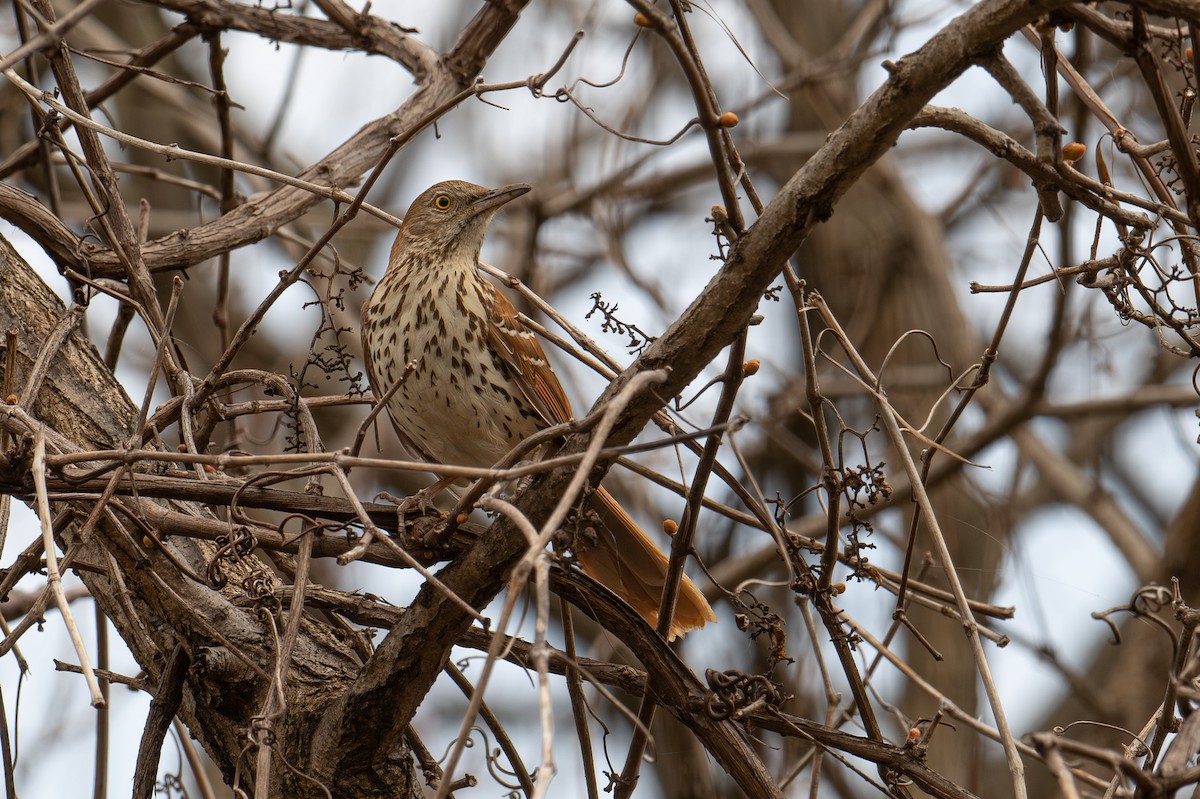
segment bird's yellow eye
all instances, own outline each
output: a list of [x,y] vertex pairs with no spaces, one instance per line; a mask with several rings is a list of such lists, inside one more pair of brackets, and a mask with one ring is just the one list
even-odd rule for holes
[[452,200],[447,194],[439,194],[434,198],[433,203],[436,209],[444,211],[447,210],[452,206]]

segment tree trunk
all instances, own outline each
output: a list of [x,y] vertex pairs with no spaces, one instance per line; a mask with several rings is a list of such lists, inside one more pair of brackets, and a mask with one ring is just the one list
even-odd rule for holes
[[[256,762],[246,737],[249,729],[275,736],[281,758],[275,758],[271,797],[320,796],[313,782],[300,775],[308,769],[310,732],[325,707],[347,687],[361,665],[349,643],[334,636],[329,628],[305,619],[292,653],[285,689],[286,708],[278,720],[264,725],[258,718],[267,699],[268,678],[277,668],[277,643],[287,622],[287,611],[276,606],[270,590],[282,582],[275,571],[255,555],[218,558],[216,545],[183,536],[152,542],[153,526],[140,522],[155,504],[191,516],[212,518],[195,503],[113,498],[104,505],[90,497],[54,505],[55,535],[68,561],[82,567],[75,571],[156,685],[170,656],[179,647],[190,663],[183,680],[180,716],[232,784],[240,768],[242,784],[252,783]],[[44,424],[50,453],[120,448],[128,444],[138,422],[138,411],[89,342],[73,331],[53,354],[47,374],[31,406],[0,409],[6,431],[19,430],[24,410],[32,420],[30,432]],[[0,377],[19,394],[52,330],[75,317],[6,242],[0,239],[0,329],[16,332],[15,372]],[[339,793],[329,775],[317,775],[340,796],[421,796],[422,791],[406,748],[397,751],[375,794],[361,788],[352,794]],[[5,454],[5,471],[30,474],[31,435],[19,435]],[[217,561],[227,582],[217,589],[204,578]],[[103,506],[93,529],[85,535],[88,517]],[[247,587],[258,591],[259,603],[249,601]],[[21,498],[32,501],[32,488]]]

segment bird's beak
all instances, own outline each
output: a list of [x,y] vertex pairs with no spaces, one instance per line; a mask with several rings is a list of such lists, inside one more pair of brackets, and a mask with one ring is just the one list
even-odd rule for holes
[[532,187],[527,184],[511,184],[493,190],[473,201],[470,207],[474,215],[485,213],[505,204],[514,199],[531,191]]

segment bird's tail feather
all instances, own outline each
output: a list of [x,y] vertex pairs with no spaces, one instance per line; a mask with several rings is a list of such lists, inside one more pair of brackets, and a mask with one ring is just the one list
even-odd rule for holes
[[[668,561],[667,556],[635,522],[608,492],[601,488],[594,493],[593,506],[607,528],[600,531],[595,546],[579,549],[578,558],[585,572],[621,597],[652,626],[656,626]],[[671,641],[688,631],[700,628],[707,622],[716,620],[715,613],[696,585],[684,574],[669,635]]]

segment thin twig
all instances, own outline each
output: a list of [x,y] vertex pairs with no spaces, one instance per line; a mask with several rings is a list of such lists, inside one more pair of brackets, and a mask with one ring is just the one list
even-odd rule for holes
[[[881,390],[876,396],[885,431],[909,478],[913,497],[925,517],[925,522],[962,619],[962,625],[993,713],[1009,767],[1015,796],[1019,799],[1027,797],[1023,762],[1011,730],[981,642],[977,625],[928,495],[920,478],[920,472],[913,461],[894,411]],[[836,335],[840,344],[863,379],[877,386],[877,379],[858,353],[823,300],[814,293],[811,300],[825,323]]]
[[[514,568],[509,582],[510,589],[497,623],[497,633],[503,633],[536,559],[559,528],[586,482],[591,468],[599,458],[604,442],[626,404],[644,388],[651,384],[663,381],[667,375],[662,370],[640,372],[632,378],[604,409],[582,460],[556,505],[543,524],[540,531],[534,528],[522,514],[510,518],[528,538],[529,544],[526,554]],[[447,787],[461,756],[483,692],[499,653],[502,636],[498,634],[486,660],[471,705],[461,721],[455,743],[446,759],[444,770],[447,776],[435,799],[445,799]]]
[[58,564],[45,476],[46,468],[46,434],[40,429],[35,435],[32,465],[32,475],[35,487],[37,510],[41,525],[48,588],[52,595],[64,620],[67,631],[78,656],[91,697],[92,707],[100,708],[105,706],[105,699],[76,625],[63,589]]

